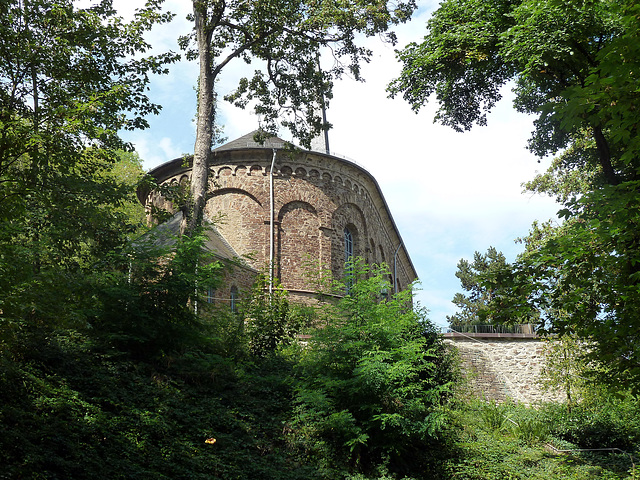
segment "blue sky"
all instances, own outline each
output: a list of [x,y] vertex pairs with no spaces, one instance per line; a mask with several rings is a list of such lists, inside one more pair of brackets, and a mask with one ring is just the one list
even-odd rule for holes
[[[523,249],[513,239],[526,235],[532,221],[554,218],[559,206],[551,199],[522,193],[521,183],[546,169],[549,159],[539,161],[524,148],[532,128],[532,119],[516,113],[512,108],[509,89],[505,87],[503,99],[488,118],[488,126],[474,128],[471,132],[459,133],[432,122],[436,105],[430,103],[416,115],[402,99],[388,99],[385,85],[401,71],[392,48],[376,38],[365,41],[374,52],[373,60],[363,67],[364,84],[346,78],[336,83],[334,95],[327,114],[334,127],[329,133],[331,152],[353,159],[372,173],[380,185],[421,280],[417,300],[430,310],[430,317],[436,324],[446,325],[446,316],[456,311],[451,299],[461,288],[455,275],[457,262],[462,258],[471,259],[475,250],[483,252],[493,245],[511,260]],[[153,101],[163,105],[162,114],[149,118],[151,127],[144,131],[129,133],[125,137],[133,143],[144,162],[146,170],[193,150],[195,139],[195,86],[197,79],[197,63],[184,61],[172,66],[170,76],[154,78],[149,93]],[[167,0],[167,8],[178,15],[172,24],[156,28],[148,38],[156,50],[177,49],[177,37],[189,31],[191,25],[184,19],[191,2],[184,0]],[[225,135],[231,140],[258,128],[258,119],[250,112],[224,104],[221,108],[221,122],[225,127]],[[410,23],[398,28],[399,46],[424,37],[426,20],[436,6],[436,2],[418,1],[420,8]],[[243,62],[228,65],[217,87],[222,95],[231,90],[239,77],[248,70]],[[125,18],[143,2],[115,0],[114,5]]]

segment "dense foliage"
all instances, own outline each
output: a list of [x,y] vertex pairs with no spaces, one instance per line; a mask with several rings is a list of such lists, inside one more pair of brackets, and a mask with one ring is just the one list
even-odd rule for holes
[[264,362],[257,366],[235,364],[203,345],[191,345],[180,354],[167,355],[163,360],[134,359],[128,354],[97,341],[91,334],[68,331],[32,337],[24,341],[30,352],[20,362],[3,359],[0,394],[1,400],[0,474],[5,478],[33,479],[37,478],[84,479],[97,478],[222,478],[274,478],[301,479],[313,477],[313,468],[294,462],[286,452],[281,426],[288,416],[290,392],[283,379],[289,367],[285,361]]
[[[448,420],[444,407],[452,395],[454,378],[451,355],[446,350],[435,328],[426,318],[423,311],[413,310],[410,291],[405,291],[383,301],[382,293],[392,290],[385,269],[366,266],[357,259],[349,269],[354,278],[348,279],[349,293],[334,305],[323,305],[320,326],[314,333],[308,348],[301,353],[296,386],[296,418],[292,428],[300,430],[299,440],[323,468],[329,478],[342,478],[345,471],[370,473],[387,470],[396,474],[417,475],[435,460],[427,452],[432,449],[444,449],[446,445]],[[345,284],[341,284],[338,291],[344,291]]]
[[[0,52],[1,111],[0,134],[0,288],[0,476],[11,478],[325,478],[379,468],[416,469],[410,465],[400,466],[408,451],[439,441],[444,416],[439,410],[447,400],[451,371],[443,347],[426,320],[413,314],[408,297],[386,300],[353,295],[344,301],[350,305],[321,317],[329,333],[344,325],[353,356],[336,355],[334,360],[319,348],[300,349],[294,334],[314,317],[309,309],[291,307],[282,288],[266,296],[262,278],[237,313],[206,304],[201,296],[202,289],[220,285],[224,266],[203,253],[203,231],[193,228],[190,235],[172,239],[161,227],[131,242],[131,235],[140,232],[141,210],[133,207],[133,190],[141,172],[139,158],[123,152],[118,130],[146,126],[144,115],[159,110],[144,96],[149,73],[161,73],[174,56],[139,57],[148,47],[142,34],[155,23],[170,19],[159,11],[159,2],[151,2],[128,24],[116,16],[108,0],[84,9],[69,1],[4,2],[0,10],[3,43]],[[323,438],[305,418],[304,399],[314,389],[305,371],[322,368],[322,361],[336,365],[345,385],[352,385],[351,400],[337,409],[351,408],[355,424],[364,434],[330,442],[332,458],[318,458],[316,448]],[[365,58],[368,54],[354,46],[355,32],[384,33],[391,18],[405,19],[409,11],[374,11],[360,5],[359,15],[344,17],[343,53]],[[290,43],[275,45],[288,30],[280,29],[250,43],[253,55],[297,46]],[[248,19],[270,25],[265,9],[246,11],[246,2],[235,4],[236,19]],[[317,28],[332,38],[331,25],[294,25],[308,33]],[[379,271],[352,292],[357,292],[373,281],[377,288],[383,285]],[[365,325],[373,336],[359,347],[359,329]],[[281,5],[273,14],[288,22],[296,22]],[[363,392],[375,393],[366,406],[355,403]],[[327,79],[308,74],[325,88]],[[250,31],[240,31],[228,30],[241,39]],[[318,379],[328,389],[331,381]]]
[[456,276],[460,281],[463,290],[468,293],[456,293],[451,301],[460,309],[455,314],[446,317],[450,325],[491,324],[489,305],[494,295],[493,289],[481,283],[483,276],[507,267],[507,263],[504,255],[493,247],[489,247],[486,253],[474,252],[473,263],[463,258],[458,262]]
[[240,308],[240,314],[245,320],[245,329],[249,350],[254,356],[263,357],[274,353],[283,347],[290,345],[298,334],[308,325],[309,319],[304,312],[311,313],[311,310],[300,305],[290,304],[287,292],[275,278],[270,290],[268,274],[264,273],[258,276],[249,295],[246,295],[243,303]]
[[118,130],[146,127],[144,116],[160,109],[146,98],[145,92],[149,73],[163,73],[165,64],[174,58],[170,55],[152,57],[132,56],[149,49],[142,36],[154,23],[167,21],[168,17],[159,13],[155,1],[143,8],[129,24],[116,17],[109,1],[98,2],[90,8],[77,8],[71,0],[55,1],[2,2],[0,12],[0,211],[0,351],[23,329],[39,323],[67,325],[79,319],[76,310],[89,307],[92,301],[83,291],[86,278],[106,254],[125,241],[126,235],[139,227],[137,220],[130,218],[125,204],[130,205],[135,182],[127,181],[118,173],[115,164],[125,145],[118,136]]
[[[532,478],[624,478],[630,456],[579,457],[577,468],[536,448],[542,439],[637,450],[639,435],[637,399],[629,395],[582,396],[572,409],[549,407],[538,412],[514,406],[474,405],[455,408],[453,359],[423,311],[413,306],[410,291],[389,296],[388,271],[355,261],[345,281],[316,308],[292,306],[281,287],[267,295],[263,277],[243,300],[239,313],[204,302],[203,289],[219,287],[225,267],[203,252],[204,231],[195,228],[188,237],[170,238],[159,229],[131,242],[141,228],[141,211],[133,202],[133,189],[140,172],[139,158],[119,151],[118,129],[145,126],[143,115],[158,110],[143,95],[149,72],[160,73],[173,56],[142,58],[134,56],[148,48],[141,35],[154,23],[168,20],[151,1],[129,25],[116,17],[108,0],[86,9],[75,8],[73,1],[35,1],[2,3],[0,62],[0,299],[0,478],[280,479],[337,478],[365,479]],[[364,9],[342,19],[350,31],[385,32],[390,18],[405,19],[412,2],[393,15],[379,3],[353,2]],[[252,18],[264,11],[234,2],[238,18]],[[613,76],[619,93],[634,98],[635,90],[624,90],[626,78]],[[637,44],[614,41],[610,51],[638,49]],[[596,94],[598,77],[586,83],[585,95]],[[634,32],[621,16],[622,39]],[[303,329],[310,335],[305,345],[295,335]],[[238,28],[238,37],[261,32]],[[621,248],[630,239],[619,229]]]
[[[499,405],[490,402],[472,401],[455,410],[455,417],[460,434],[457,440],[457,452],[452,458],[445,460],[445,477],[466,480],[526,480],[539,479],[588,480],[592,479],[613,480],[632,480],[638,478],[637,459],[631,453],[638,447],[637,436],[640,431],[635,419],[629,423],[629,415],[638,417],[638,404],[631,399],[617,401],[606,396],[596,401],[584,405],[572,415],[561,405],[553,405],[541,410],[510,403]],[[587,450],[625,445],[622,450],[594,451]],[[622,437],[633,438],[631,442],[620,442]]]
[[[30,324],[2,355],[0,425],[1,474],[14,478],[89,478],[100,475],[112,478],[342,478],[351,473],[401,472],[421,478],[422,469],[436,461],[424,450],[445,447],[448,439],[446,405],[451,395],[453,374],[450,358],[430,323],[411,309],[407,292],[384,302],[379,297],[380,287],[389,287],[380,270],[350,286],[353,293],[334,306],[323,306],[321,316],[310,315],[310,309],[291,309],[281,288],[272,313],[255,308],[263,303],[264,285],[258,279],[256,291],[243,299],[241,311],[256,313],[252,319],[233,314],[225,307],[194,310],[193,284],[219,285],[223,266],[202,256],[203,236],[176,238],[169,252],[161,249],[151,257],[148,235],[136,244],[141,252],[129,256],[130,267],[96,273],[92,278],[93,308],[73,313],[82,318],[73,329]],[[309,347],[301,347],[294,336],[299,324],[313,316],[316,327]],[[191,278],[193,256],[199,257],[198,279]]]
[[529,251],[514,264],[513,269],[495,279],[494,285],[505,288],[495,307],[511,323],[540,313],[540,327],[559,334],[576,333],[582,338],[594,341],[593,355],[610,366],[608,380],[636,388],[640,385],[640,279],[639,204],[640,156],[638,95],[640,6],[634,1],[594,1],[522,0],[516,1],[446,0],[429,21],[427,35],[422,43],[409,45],[398,55],[404,66],[402,74],[391,87],[392,93],[401,94],[418,110],[434,93],[440,106],[436,119],[461,131],[486,122],[485,115],[501,97],[501,86],[513,81],[516,110],[537,116],[529,147],[537,155],[560,154],[548,172],[527,185],[534,191],[554,195],[564,204],[560,214],[566,223],[558,229],[533,230]]

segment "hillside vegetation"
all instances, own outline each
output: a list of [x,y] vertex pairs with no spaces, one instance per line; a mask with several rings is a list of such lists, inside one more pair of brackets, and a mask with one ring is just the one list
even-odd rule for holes
[[[280,288],[269,305],[260,279],[245,301],[240,315],[232,314],[226,306],[202,308],[198,319],[186,303],[175,303],[186,294],[179,281],[182,258],[200,250],[197,241],[184,240],[169,264],[148,263],[132,270],[93,279],[95,302],[72,326],[25,324],[18,335],[3,344],[0,383],[0,478],[101,478],[340,479],[526,479],[637,479],[634,463],[640,437],[640,410],[632,397],[616,398],[601,393],[567,411],[562,404],[535,410],[508,404],[501,406],[460,398],[454,359],[424,315],[407,308],[408,292],[382,302],[379,294],[386,285],[385,271],[356,262],[349,296],[337,303],[315,308],[290,306],[285,292]],[[558,448],[620,448],[612,452],[560,454],[544,446],[550,442]],[[294,337],[300,330],[313,335],[305,347]],[[198,274],[219,275],[219,265],[213,263]]]
[[[384,270],[354,263],[349,295],[334,305],[328,303],[315,309],[290,306],[284,291],[278,288],[270,302],[259,278],[255,292],[249,292],[238,315],[227,308],[201,304],[196,317],[191,289],[196,273],[189,270],[193,256],[200,256],[202,237],[182,238],[170,256],[133,259],[133,266],[84,278],[85,303],[66,324],[24,323],[18,332],[4,331],[0,393],[1,406],[0,471],[6,478],[228,478],[342,478],[350,474],[376,475],[378,471],[403,476],[426,471],[447,443],[449,423],[447,405],[452,397],[454,375],[451,358],[432,326],[409,307],[408,291],[382,302],[379,292],[388,287]],[[214,284],[222,266],[214,262],[201,265],[196,274],[203,284]],[[294,337],[304,327],[313,337],[305,348]]]

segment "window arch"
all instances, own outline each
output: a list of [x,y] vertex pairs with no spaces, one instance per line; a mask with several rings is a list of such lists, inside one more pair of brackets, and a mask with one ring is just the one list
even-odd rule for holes
[[345,277],[346,294],[348,295],[353,285],[353,265],[352,263],[354,255],[354,247],[355,243],[354,239],[354,235],[349,227],[344,227],[344,245],[345,267]]

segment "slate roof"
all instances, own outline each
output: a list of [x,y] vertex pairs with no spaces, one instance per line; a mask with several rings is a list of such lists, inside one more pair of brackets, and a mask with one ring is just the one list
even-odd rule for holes
[[255,135],[260,134],[260,130],[255,130],[251,132],[214,149],[214,151],[223,151],[248,148],[258,148],[262,149],[267,148],[274,148],[283,149],[289,143],[276,136],[273,136],[265,139],[264,143],[260,143],[255,140]]
[[[168,220],[149,231],[133,242],[134,247],[164,247],[171,248],[176,242],[179,235],[181,222],[183,217],[183,212],[179,211]],[[222,259],[231,260],[241,258],[226,240],[222,236],[211,221],[205,218],[204,222],[206,226],[205,234],[206,238],[204,249],[212,253],[216,256]]]

